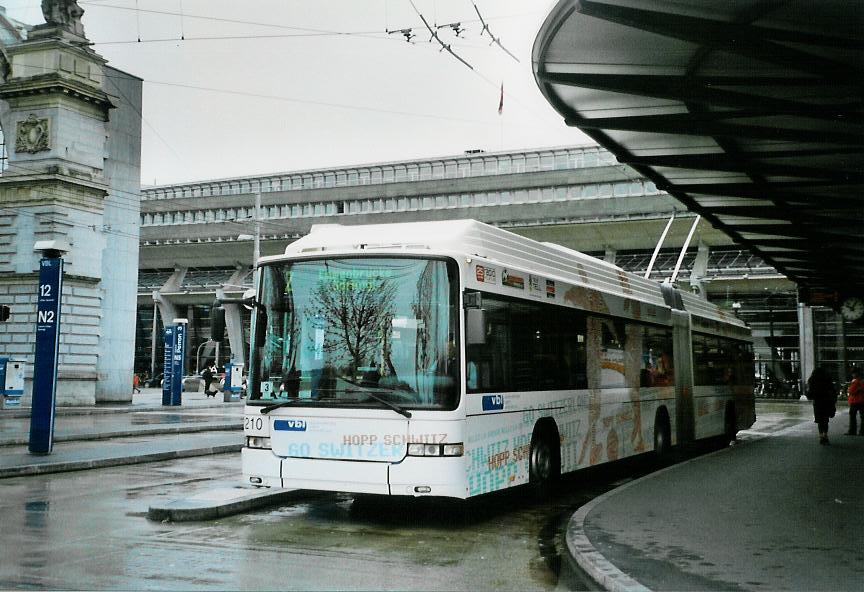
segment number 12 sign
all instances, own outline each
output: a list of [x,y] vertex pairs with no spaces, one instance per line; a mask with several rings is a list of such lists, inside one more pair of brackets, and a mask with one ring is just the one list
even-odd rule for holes
[[58,346],[62,288],[63,260],[59,258],[45,258],[40,261],[40,269],[37,308],[37,316],[32,405],[29,450],[36,454],[47,454],[51,452],[53,445]]

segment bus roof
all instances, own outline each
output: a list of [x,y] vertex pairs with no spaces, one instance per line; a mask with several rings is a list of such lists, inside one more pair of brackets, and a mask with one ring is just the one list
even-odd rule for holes
[[[701,317],[743,327],[744,323],[706,300],[685,292],[678,291],[681,297],[677,304],[666,299],[659,283],[626,271],[612,264],[556,244],[539,242],[475,220],[457,220],[364,225],[341,225],[333,224],[313,225],[309,234],[288,245],[284,255],[342,254],[376,250],[423,251],[458,253],[487,260],[495,263],[606,293],[663,307],[681,308]],[[281,258],[268,257],[267,261]]]

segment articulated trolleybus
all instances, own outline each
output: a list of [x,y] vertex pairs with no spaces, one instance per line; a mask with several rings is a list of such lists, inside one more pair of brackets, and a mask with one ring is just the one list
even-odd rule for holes
[[288,247],[284,255],[261,258],[253,310],[248,396],[244,413],[243,478],[258,486],[394,495],[466,498],[528,483],[546,486],[564,473],[644,453],[662,454],[675,444],[711,437],[731,438],[755,422],[751,336],[742,322],[696,296],[636,276],[610,264],[560,246],[538,242],[471,220],[356,226],[320,225]]

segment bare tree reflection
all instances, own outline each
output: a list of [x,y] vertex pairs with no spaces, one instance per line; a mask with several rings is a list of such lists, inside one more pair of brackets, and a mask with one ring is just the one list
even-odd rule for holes
[[319,281],[312,296],[307,314],[314,325],[317,318],[324,322],[316,323],[324,329],[323,351],[338,359],[347,353],[355,370],[381,350],[382,342],[386,343],[387,329],[392,322],[396,292],[395,286],[386,279],[378,277],[356,279],[335,278]]

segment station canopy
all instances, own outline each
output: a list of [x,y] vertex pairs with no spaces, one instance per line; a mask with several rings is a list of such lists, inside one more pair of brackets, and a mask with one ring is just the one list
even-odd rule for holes
[[534,74],[541,91],[569,126],[576,126],[657,185],[797,283],[803,300],[816,304],[849,296],[864,296],[864,117],[864,3],[856,0],[737,0],[729,3],[716,0],[640,0],[561,0],[552,10],[538,34],[533,51]]

